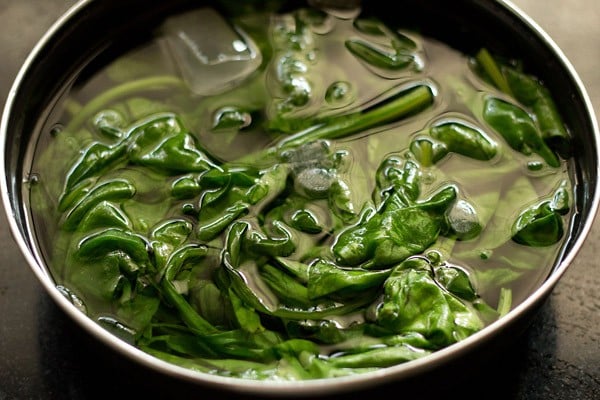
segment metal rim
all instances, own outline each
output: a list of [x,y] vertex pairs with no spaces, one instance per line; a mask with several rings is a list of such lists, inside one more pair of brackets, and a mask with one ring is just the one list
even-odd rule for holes
[[[22,235],[12,207],[10,196],[10,180],[7,175],[5,154],[9,116],[13,111],[14,102],[25,75],[37,58],[42,49],[49,44],[57,31],[80,13],[95,0],[80,0],[59,18],[39,41],[30,53],[17,75],[7,98],[0,124],[0,168],[3,178],[0,183],[3,203],[12,236],[28,264],[46,291],[61,309],[89,333],[114,350],[149,368],[186,381],[239,392],[268,395],[320,395],[338,393],[389,382],[393,379],[408,378],[428,371],[468,352],[478,345],[503,331],[544,299],[552,290],[580,250],[594,222],[600,200],[600,194],[597,189],[591,195],[590,215],[595,218],[586,218],[572,248],[546,280],[531,295],[502,318],[469,337],[459,342],[421,359],[371,372],[344,377],[302,381],[256,381],[218,376],[197,372],[162,361],[120,340],[82,313],[56,289],[54,282],[35,258]],[[579,76],[570,62],[553,40],[540,26],[511,2],[507,0],[497,0],[505,8],[548,46],[576,84],[578,93],[586,107],[594,137],[600,137],[598,125],[590,99]],[[599,144],[595,142],[594,154],[600,154]],[[600,167],[597,166],[595,173],[600,177]]]

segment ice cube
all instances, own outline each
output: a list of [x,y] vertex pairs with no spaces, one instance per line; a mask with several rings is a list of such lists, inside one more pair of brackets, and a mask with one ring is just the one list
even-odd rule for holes
[[298,174],[305,169],[314,167],[329,168],[334,167],[330,157],[330,151],[327,142],[323,141],[315,141],[287,151],[282,154],[284,160],[291,165],[293,173]]
[[322,168],[306,168],[297,175],[295,179],[295,187],[298,192],[309,198],[317,199],[318,198],[326,198],[333,181],[334,175],[329,170]]
[[194,93],[201,95],[211,95],[220,93],[237,85],[258,68],[263,60],[258,48],[251,38],[240,29],[231,25],[218,12],[211,8],[202,8],[196,10],[169,17],[163,25],[163,29],[166,45],[183,79]]

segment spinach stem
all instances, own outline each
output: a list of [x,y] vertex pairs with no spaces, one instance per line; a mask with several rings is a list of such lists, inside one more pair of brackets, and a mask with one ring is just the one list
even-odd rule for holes
[[420,85],[397,98],[393,99],[366,111],[348,115],[341,116],[333,119],[331,121],[312,130],[304,131],[284,139],[277,145],[281,149],[285,149],[298,146],[298,145],[321,139],[333,139],[345,137],[358,132],[396,120],[420,110],[433,102],[433,95],[431,89],[426,85]]
[[503,317],[505,315],[511,310],[512,304],[512,290],[505,288],[501,288],[499,296],[498,307],[497,305],[497,310],[499,317]]
[[176,87],[185,88],[185,83],[177,77],[172,75],[159,75],[124,83],[108,90],[99,95],[86,104],[85,107],[81,108],[74,117],[68,127],[69,130],[76,130],[92,115],[106,105],[112,102],[116,99],[141,90],[159,90],[167,88]]
[[253,153],[231,162],[230,164],[243,164],[254,163],[265,164],[276,160],[282,152],[316,140],[325,139],[336,139],[345,137],[374,127],[383,125],[415,113],[432,104],[435,98],[429,86],[423,84],[402,93],[398,96],[364,111],[336,117],[312,129],[302,131],[284,138],[272,146],[260,151]]
[[484,47],[476,54],[476,59],[498,89],[512,97],[514,96],[510,87],[505,77],[497,64],[489,52]]

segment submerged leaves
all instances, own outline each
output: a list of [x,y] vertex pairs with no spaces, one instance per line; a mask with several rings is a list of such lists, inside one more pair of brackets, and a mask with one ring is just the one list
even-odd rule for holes
[[[496,96],[487,96],[479,112],[484,122],[465,117],[438,119],[412,134],[383,141],[380,159],[353,163],[351,153],[342,144],[367,136],[400,134],[404,123],[425,110],[436,110],[438,89],[426,79],[393,88],[368,107],[351,108],[358,88],[341,76],[322,91],[328,113],[310,113],[295,119],[315,99],[315,35],[331,25],[327,14],[298,12],[276,20],[272,40],[258,45],[273,52],[273,62],[265,67],[277,77],[276,98],[267,98],[263,87],[255,99],[224,106],[241,91],[209,99],[200,108],[206,134],[249,135],[248,154],[254,147],[252,133],[260,132],[272,146],[242,157],[222,161],[229,148],[219,149],[217,158],[185,123],[199,117],[165,112],[121,112],[122,108],[95,110],[92,126],[100,140],[88,140],[71,165],[57,200],[58,242],[54,257],[64,279],[77,288],[93,316],[98,308],[110,311],[97,317],[150,354],[176,364],[209,373],[255,379],[317,379],[359,373],[414,360],[468,337],[510,310],[510,291],[504,288],[497,311],[485,303],[470,272],[478,266],[449,264],[452,247],[466,242],[486,256],[511,241],[529,246],[548,246],[559,242],[563,234],[562,218],[569,213],[569,188],[566,180],[552,194],[540,199],[531,184],[521,191],[519,178],[509,190],[499,187],[468,194],[443,169],[458,158],[474,164],[471,180],[481,180],[479,167],[495,171],[498,160],[513,157],[502,148],[503,141],[525,157],[535,153],[554,169],[562,162],[551,144],[547,143],[538,117],[533,118],[526,108],[547,109],[551,104],[537,95],[524,107]],[[340,42],[352,56],[377,69],[421,71],[420,44],[374,20],[358,19],[353,27],[361,38]],[[494,59],[485,55],[478,58],[499,88],[522,94],[513,71],[493,65]],[[515,202],[536,198],[515,217],[499,201]],[[512,231],[490,239],[488,226],[512,226]],[[517,169],[512,162],[501,174],[511,175]]]

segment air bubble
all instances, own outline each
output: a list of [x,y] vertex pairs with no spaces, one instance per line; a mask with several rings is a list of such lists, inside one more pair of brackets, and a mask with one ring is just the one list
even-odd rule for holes
[[56,137],[59,134],[64,130],[64,126],[62,124],[58,123],[57,123],[50,128],[49,132],[52,137]]
[[331,84],[327,89],[325,94],[325,98],[326,102],[333,106],[340,107],[348,105],[354,100],[355,94],[352,86],[349,82],[345,81],[336,81]]
[[69,289],[61,285],[57,285],[56,287],[59,292],[72,304],[80,311],[87,315],[87,308],[83,300],[79,297],[73,292]]
[[30,173],[25,180],[25,183],[30,185],[34,185],[40,182],[40,178],[39,174],[35,173]]

